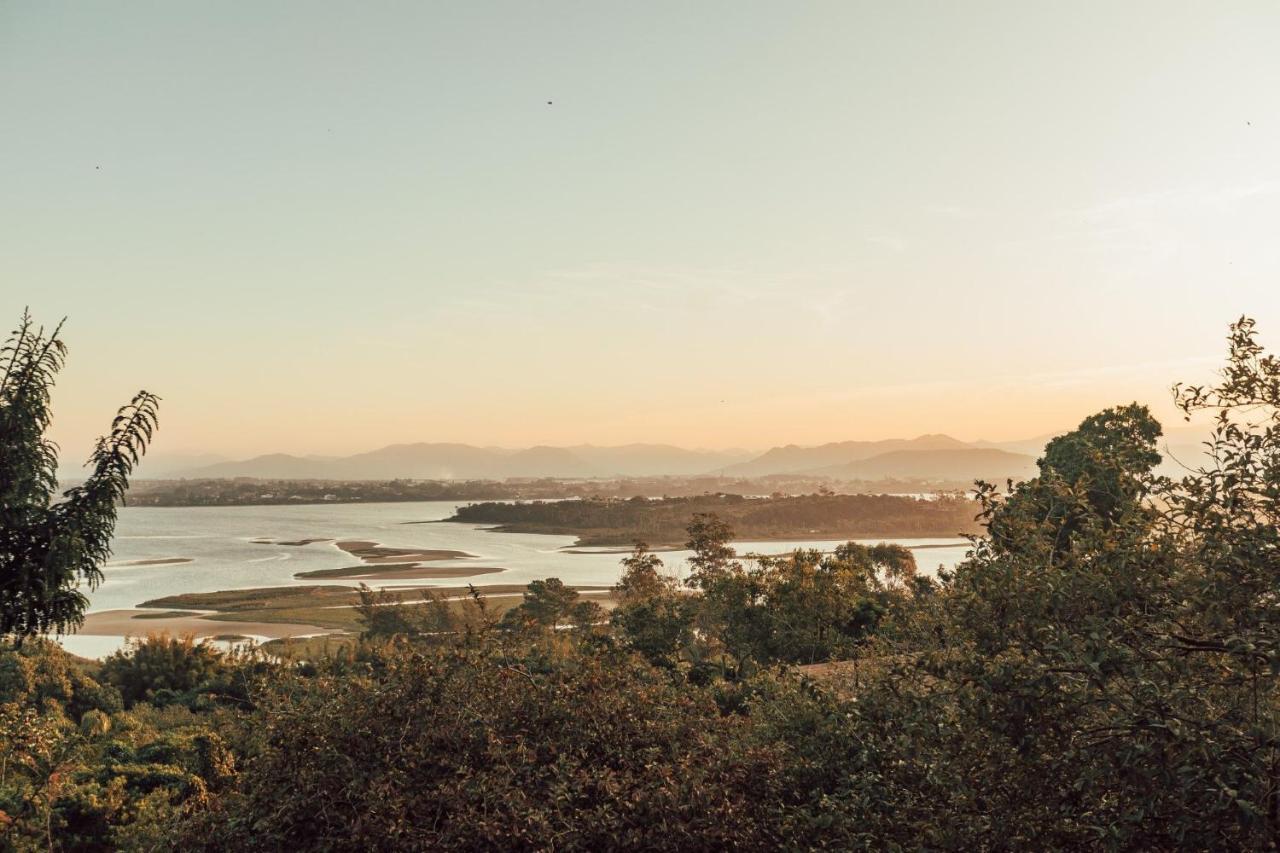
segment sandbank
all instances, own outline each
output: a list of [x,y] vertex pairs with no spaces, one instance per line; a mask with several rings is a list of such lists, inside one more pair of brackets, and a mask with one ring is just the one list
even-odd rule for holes
[[281,638],[306,634],[331,633],[333,629],[301,623],[283,623],[219,620],[215,617],[196,614],[156,618],[154,611],[131,609],[101,611],[87,614],[83,625],[76,634],[93,636],[145,636],[149,634],[193,635],[197,637],[215,637],[233,632],[271,638]]
[[473,567],[469,566],[449,567],[422,566],[417,563],[397,563],[391,564],[357,566],[344,568],[316,570],[297,573],[293,577],[300,579],[336,578],[366,580],[455,579],[502,572],[506,570],[498,567]]

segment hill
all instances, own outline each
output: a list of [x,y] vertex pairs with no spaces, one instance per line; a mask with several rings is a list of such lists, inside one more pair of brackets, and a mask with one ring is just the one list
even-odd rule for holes
[[229,478],[351,480],[429,479],[433,480],[530,478],[543,477],[576,478],[704,473],[745,458],[745,452],[692,450],[666,445],[637,444],[612,447],[581,446],[571,447],[537,446],[518,450],[453,443],[428,443],[395,444],[380,449],[339,458],[302,457],[286,454],[271,454],[240,461],[226,461],[171,473],[188,479]]
[[316,472],[330,461],[277,453],[264,455],[241,461],[226,461],[184,470],[172,472],[172,476],[210,478],[254,477],[265,479],[311,479],[320,476]]
[[742,463],[727,466],[718,472],[726,476],[753,477],[810,472],[820,469],[844,465],[895,451],[912,450],[950,450],[970,447],[965,443],[946,435],[932,434],[910,439],[893,439],[874,441],[846,441],[807,447],[792,445],[772,448],[756,458]]
[[[709,475],[745,479],[784,475],[821,476],[850,480],[916,479],[934,481],[968,481],[976,477],[1027,476],[1033,469],[1033,456],[1018,452],[1022,444],[965,443],[947,435],[932,434],[910,439],[835,442],[811,447],[788,445],[773,448],[753,458],[741,450],[696,450],[661,444],[546,446],[514,449],[431,442],[397,444],[340,458],[298,456],[280,453],[165,472],[165,476],[184,479],[247,478],[287,480],[503,480],[511,478],[595,478]],[[1038,441],[1024,443],[1032,448]]]
[[571,446],[567,449],[590,464],[597,471],[606,476],[648,476],[705,474],[713,470],[747,460],[753,454],[740,450],[692,450],[671,445],[638,443],[620,446],[606,447],[588,445]]
[[816,469],[808,473],[837,479],[872,480],[891,478],[933,481],[970,481],[978,479],[997,482],[1010,478],[1018,480],[1034,476],[1037,470],[1034,457],[998,449],[961,447],[956,449],[916,450],[898,450],[837,466]]

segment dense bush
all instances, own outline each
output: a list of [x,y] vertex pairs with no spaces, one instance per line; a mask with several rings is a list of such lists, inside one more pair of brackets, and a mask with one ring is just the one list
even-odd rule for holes
[[[237,728],[219,714],[195,713],[183,706],[160,708],[138,701],[126,712],[116,687],[99,682],[98,666],[77,660],[52,643],[33,639],[18,647],[0,646],[0,849],[108,850],[119,849],[166,849],[171,823],[182,809],[196,806],[232,781],[236,770],[233,750],[221,732]],[[157,684],[142,691],[152,697],[160,691]]]
[[563,650],[554,656],[490,643],[481,648],[428,649],[388,645],[367,677],[291,678],[277,684],[260,720],[262,742],[246,766],[240,790],[190,827],[183,843],[211,849],[275,850],[292,848],[346,850],[499,849],[688,849],[696,847],[759,849],[781,845],[814,820],[821,784],[845,773],[815,777],[812,763],[799,757],[807,720],[820,719],[848,736],[830,699],[780,686],[790,710],[775,712],[778,728],[757,727],[748,716],[723,714],[714,694],[617,652]]
[[251,656],[240,653],[227,654],[206,643],[196,641],[190,636],[175,637],[159,635],[132,642],[129,649],[112,654],[101,665],[101,678],[118,689],[127,707],[143,700],[158,705],[181,704],[193,707],[212,702],[247,702],[247,680],[257,663]]

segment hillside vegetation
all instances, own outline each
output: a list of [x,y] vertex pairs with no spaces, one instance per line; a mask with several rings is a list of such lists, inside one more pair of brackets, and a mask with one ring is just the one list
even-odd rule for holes
[[821,494],[789,497],[745,497],[737,495],[708,495],[648,500],[643,498],[511,503],[486,502],[461,507],[449,521],[495,525],[502,531],[575,535],[580,545],[628,545],[638,541],[669,547],[685,543],[687,522],[694,514],[714,512],[731,525],[740,540],[754,540],[954,537],[977,531],[975,502],[958,496],[944,496],[931,500],[889,495],[843,495]]

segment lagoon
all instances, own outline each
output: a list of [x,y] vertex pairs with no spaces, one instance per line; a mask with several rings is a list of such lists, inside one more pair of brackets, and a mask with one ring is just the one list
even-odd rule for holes
[[[441,522],[463,504],[443,501],[289,506],[179,507],[124,507],[120,512],[111,560],[103,569],[104,581],[96,590],[88,591],[89,612],[133,608],[144,601],[175,594],[261,587],[334,583],[322,579],[298,580],[296,573],[353,566],[360,562],[328,541],[305,544],[266,544],[254,541],[297,542],[308,539],[365,540],[396,548],[463,551],[476,557],[430,562],[431,567],[499,567],[505,571],[460,578],[374,582],[370,585],[439,586],[517,584],[554,576],[571,585],[611,585],[619,578],[621,555],[614,549],[574,549],[574,536],[493,532],[482,525]],[[962,539],[890,539],[913,549],[922,572],[933,574],[939,566],[950,568],[963,559],[969,545]],[[781,553],[800,548],[830,549],[836,542],[800,541],[735,542],[740,553]],[[63,638],[65,646],[77,653],[98,655],[120,643],[88,636]],[[687,550],[660,554],[671,573],[684,574]]]

